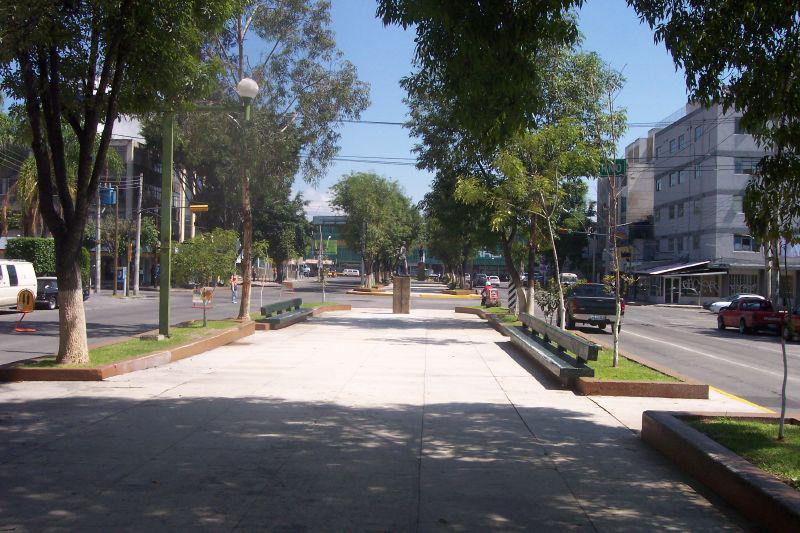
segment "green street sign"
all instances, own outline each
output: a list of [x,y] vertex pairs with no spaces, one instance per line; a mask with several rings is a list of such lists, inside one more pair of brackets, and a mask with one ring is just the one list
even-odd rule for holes
[[606,163],[601,166],[599,174],[602,177],[609,177],[614,175],[618,176],[622,176],[626,175],[627,167],[627,163],[626,159],[616,159],[612,165],[611,161]]

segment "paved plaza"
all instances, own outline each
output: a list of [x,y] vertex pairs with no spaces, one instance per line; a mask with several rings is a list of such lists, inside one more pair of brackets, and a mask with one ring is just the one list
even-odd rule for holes
[[261,332],[225,347],[170,365],[94,383],[25,383],[0,385],[0,530],[87,529],[174,530],[382,531],[483,530],[715,530],[747,527],[739,518],[640,441],[637,434],[643,409],[749,411],[752,407],[715,393],[710,401],[636,398],[582,397],[553,385],[481,319],[442,310],[418,310],[409,315],[393,315],[384,309],[358,309],[351,312],[332,313],[280,331]]

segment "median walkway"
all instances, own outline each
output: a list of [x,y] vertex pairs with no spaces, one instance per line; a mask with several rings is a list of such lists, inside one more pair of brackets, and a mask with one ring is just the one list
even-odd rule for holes
[[655,529],[704,530],[742,527],[735,515],[697,492],[668,462],[641,443],[636,434],[642,410],[649,408],[747,411],[747,406],[717,394],[709,401],[580,397],[554,387],[515,353],[505,339],[478,319],[445,311],[419,311],[403,316],[383,310],[356,310],[348,313],[334,313],[280,331],[259,333],[242,341],[181,362],[96,383],[32,383],[0,385],[0,529],[172,529],[340,531],[376,530],[401,531],[516,529],[649,530]]

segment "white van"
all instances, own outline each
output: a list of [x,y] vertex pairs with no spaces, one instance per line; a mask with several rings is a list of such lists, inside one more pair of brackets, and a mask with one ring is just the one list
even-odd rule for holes
[[560,280],[563,285],[572,285],[578,283],[578,278],[577,274],[571,273],[561,273]]
[[22,289],[28,289],[32,291],[35,296],[37,293],[37,280],[33,266],[30,262],[14,260],[10,260],[0,259],[0,307],[16,306],[18,294]]
[[361,272],[357,269],[343,269],[342,274],[342,276],[355,277],[359,277]]

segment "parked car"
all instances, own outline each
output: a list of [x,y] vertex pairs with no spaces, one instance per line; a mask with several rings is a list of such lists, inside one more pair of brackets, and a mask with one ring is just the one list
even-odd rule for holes
[[768,329],[772,329],[779,332],[784,321],[784,313],[775,311],[770,301],[760,297],[756,298],[750,297],[741,297],[734,300],[719,312],[717,322],[719,331],[729,327],[738,328],[739,333],[743,334]]
[[360,273],[359,269],[352,269],[344,268],[342,272],[342,276],[351,277],[359,277]]
[[500,278],[497,276],[491,275],[493,276],[487,276],[487,283],[490,283],[495,286],[499,286],[500,282]]
[[[58,307],[58,283],[56,277],[41,277],[37,279],[37,290],[36,307],[44,307],[48,309],[53,310]],[[88,299],[90,294],[88,285],[82,288],[84,302]]]
[[35,272],[32,263],[26,261],[14,260],[0,260],[0,307],[16,306],[19,292],[27,288],[37,295],[37,284]]
[[560,278],[562,285],[572,285],[578,283],[578,278],[577,274],[571,273],[561,273]]
[[301,269],[301,273],[302,273],[304,277],[309,277],[311,274],[311,267],[308,265],[302,265]]
[[[597,283],[588,283],[584,284],[572,285],[566,289],[565,297],[566,317],[565,328],[574,329],[577,324],[589,324],[604,330],[610,324],[614,324],[616,317],[616,302],[615,295],[608,292],[605,285]],[[621,299],[621,311],[619,328],[621,328],[621,319],[624,314],[625,306],[624,299]]]
[[509,274],[504,272],[499,275],[499,278],[501,282],[506,282],[510,281],[510,277]]
[[475,275],[474,281],[472,279],[471,285],[473,289],[482,288],[486,285],[487,278],[486,274],[479,273]]
[[714,313],[718,314],[720,310],[728,306],[734,300],[738,298],[750,298],[765,299],[761,296],[756,294],[738,293],[704,305],[703,307]]

